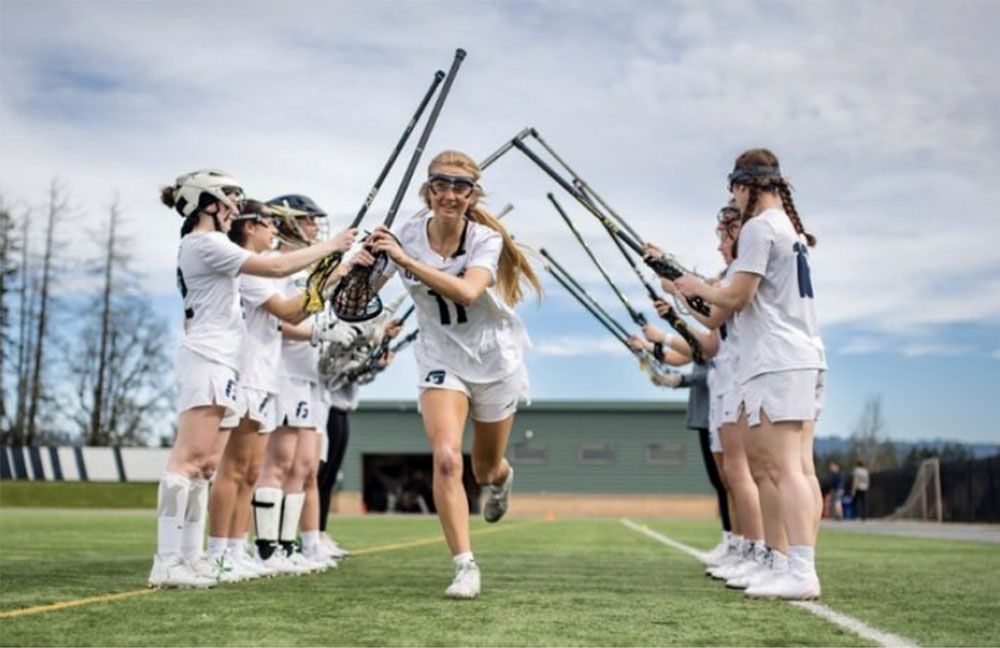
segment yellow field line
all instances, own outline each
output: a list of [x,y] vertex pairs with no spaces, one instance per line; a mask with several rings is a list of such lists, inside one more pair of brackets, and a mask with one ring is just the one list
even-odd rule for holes
[[117,593],[101,595],[87,598],[64,601],[51,604],[0,612],[0,618],[9,618],[32,615],[41,614],[68,608],[86,605],[93,603],[117,600],[156,592],[157,590],[148,588]]
[[[113,601],[156,592],[160,590],[146,588],[116,593],[108,594],[13,610],[0,611],[0,619],[42,614],[68,608],[102,602]],[[409,542],[371,547],[352,552],[353,557],[382,552],[405,549],[444,541],[444,535],[438,535]],[[469,534],[474,537],[515,529],[540,523],[536,521],[504,526]]]

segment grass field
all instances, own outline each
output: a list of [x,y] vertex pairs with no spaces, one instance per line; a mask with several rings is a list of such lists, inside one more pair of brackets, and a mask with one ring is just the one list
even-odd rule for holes
[[[4,645],[809,645],[873,645],[869,642],[805,611],[782,602],[751,602],[705,577],[695,559],[612,520],[505,520],[496,526],[475,522],[473,543],[483,574],[483,595],[476,601],[448,601],[440,596],[451,577],[451,566],[435,518],[335,518],[335,536],[359,555],[326,574],[226,585],[210,591],[154,591],[143,589],[153,549],[155,520],[151,511],[2,508],[0,512],[0,643]],[[996,645],[1000,639],[1000,552],[994,544],[912,539],[823,531],[819,559],[826,606],[923,645]],[[713,523],[645,520],[649,528],[701,549],[713,545],[718,535]],[[125,597],[13,617],[11,611],[121,592]]]

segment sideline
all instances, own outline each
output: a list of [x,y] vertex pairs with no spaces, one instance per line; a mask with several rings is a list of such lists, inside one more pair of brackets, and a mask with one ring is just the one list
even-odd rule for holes
[[[901,636],[879,630],[859,620],[836,611],[822,604],[813,602],[789,601],[791,605],[803,609],[856,635],[867,640],[872,641],[885,648],[914,648],[918,645],[911,640]],[[702,556],[702,552],[690,546],[672,539],[649,528],[645,525],[638,524],[628,519],[623,518],[619,521],[626,527],[643,534],[668,546],[688,554],[697,559]]]
[[[161,589],[149,588],[128,591],[101,595],[12,610],[0,611],[0,619],[14,618],[18,617],[43,614],[69,608],[103,602],[114,601],[159,592]],[[403,543],[376,546],[362,549],[352,552],[352,556],[360,556],[383,552],[399,550],[438,543],[444,541],[444,535],[438,535]],[[475,537],[522,528],[539,524],[544,521],[529,521],[470,533],[470,537]]]

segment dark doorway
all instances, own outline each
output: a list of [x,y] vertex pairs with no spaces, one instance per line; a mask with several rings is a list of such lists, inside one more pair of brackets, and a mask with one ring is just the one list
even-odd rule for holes
[[[433,463],[431,454],[363,454],[362,460],[363,499],[368,513],[436,513],[432,488]],[[463,453],[463,481],[471,513],[479,513],[479,501],[480,489],[473,476],[470,455]]]

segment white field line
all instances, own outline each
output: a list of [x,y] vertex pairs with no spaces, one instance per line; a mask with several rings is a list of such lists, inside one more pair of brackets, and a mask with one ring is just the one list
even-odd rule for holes
[[[901,636],[879,630],[870,626],[862,621],[838,612],[824,605],[814,602],[788,601],[792,605],[808,611],[815,615],[865,639],[872,641],[885,648],[914,648],[918,645],[911,640]],[[673,548],[688,554],[697,559],[701,557],[704,553],[688,545],[672,539],[645,526],[624,518],[619,521],[625,526]]]

